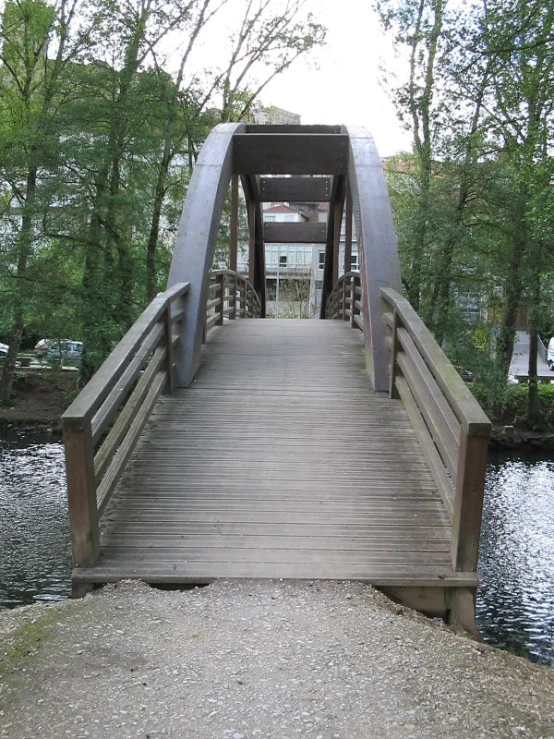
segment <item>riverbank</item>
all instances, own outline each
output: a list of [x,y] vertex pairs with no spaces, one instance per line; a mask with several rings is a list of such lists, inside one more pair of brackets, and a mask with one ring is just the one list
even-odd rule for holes
[[475,642],[390,601],[373,589],[357,583],[260,581],[220,582],[208,587],[180,592],[157,591],[139,583],[125,583],[77,601],[0,612],[0,736],[4,739],[82,737],[130,739],[164,737],[198,737],[232,739],[300,737],[327,738],[448,739],[523,737],[536,739],[554,736],[554,671]]
[[49,427],[59,428],[60,417],[68,406],[77,392],[78,373],[74,370],[45,370],[27,370],[17,374],[14,381],[13,396],[12,401],[7,405],[0,405],[0,427],[12,424],[33,427]]
[[512,425],[494,424],[492,430],[490,444],[491,448],[508,449],[522,448],[541,450],[554,450],[554,430],[549,429],[544,431],[535,431],[524,426]]

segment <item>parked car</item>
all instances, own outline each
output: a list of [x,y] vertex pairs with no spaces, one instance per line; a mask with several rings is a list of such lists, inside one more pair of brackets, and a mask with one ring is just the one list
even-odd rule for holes
[[54,344],[56,340],[50,339],[42,339],[34,346],[34,352],[37,356],[41,356],[45,357],[48,353],[50,346]]
[[1,343],[0,344],[0,357],[6,357],[9,349],[9,345]]
[[83,350],[83,346],[82,342],[66,339],[54,341],[49,345],[47,353],[47,358],[58,359],[70,359],[80,361],[82,357]]
[[80,360],[82,356],[83,348],[82,342],[68,339],[42,339],[34,346],[34,353],[39,357],[54,359],[75,359]]

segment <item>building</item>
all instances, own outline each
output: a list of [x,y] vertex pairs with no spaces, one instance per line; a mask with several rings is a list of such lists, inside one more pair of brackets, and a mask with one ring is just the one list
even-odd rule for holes
[[253,123],[261,125],[301,125],[301,116],[299,115],[275,106],[269,106],[267,107],[260,107],[253,110],[252,113]]
[[[318,318],[320,309],[325,257],[325,244],[266,243],[265,249],[267,304],[267,316],[297,318]],[[309,221],[328,222],[328,203],[264,203],[263,219],[265,223],[278,222],[304,222]],[[345,241],[345,222],[344,217],[341,228],[341,240],[339,254],[339,276],[343,273]],[[238,261],[238,270],[243,273],[248,273],[247,248],[242,248]],[[358,270],[358,254],[356,238],[354,231],[352,247],[351,270]]]

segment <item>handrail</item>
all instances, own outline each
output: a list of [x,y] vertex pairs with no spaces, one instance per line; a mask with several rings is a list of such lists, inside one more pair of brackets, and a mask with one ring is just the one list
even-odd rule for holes
[[389,334],[390,356],[390,396],[401,398],[419,439],[452,524],[451,560],[455,571],[475,571],[477,562],[483,501],[487,448],[492,424],[429,330],[407,300],[392,288],[381,288],[381,294],[384,305],[384,322]]
[[173,329],[185,314],[184,299],[189,290],[189,282],[175,285],[154,299],[129,330],[61,418],[65,445],[69,514],[71,526],[73,560],[76,567],[94,564],[99,557],[99,518],[152,410],[159,395],[164,388],[173,389],[174,373],[173,350],[180,334]]
[[[451,558],[455,571],[476,571],[482,511],[488,441],[492,424],[429,330],[407,300],[392,288],[381,288],[386,344],[390,354],[389,377],[389,396],[401,399],[419,440],[452,525]],[[326,317],[350,321],[350,325],[364,330],[363,307],[359,273],[349,272],[340,277],[329,296]]]
[[253,286],[245,276],[230,269],[213,270],[210,274],[210,283],[208,294],[207,312],[204,332],[205,336],[215,325],[223,325],[225,319],[261,317],[261,301]]
[[364,328],[363,317],[363,307],[361,293],[361,276],[359,272],[351,271],[342,275],[338,280],[328,297],[325,314],[327,318],[345,320],[350,321],[350,326],[359,328],[363,332]]
[[[175,366],[173,352],[183,333],[177,327],[185,320],[187,309],[185,299],[189,292],[190,283],[179,283],[157,296],[144,311],[63,415],[61,420],[64,436],[73,560],[76,567],[93,565],[99,557],[99,520],[161,392],[173,390]],[[205,335],[216,324],[223,324],[225,318],[256,317],[261,316],[261,302],[253,287],[246,277],[230,270],[215,270],[210,274]]]

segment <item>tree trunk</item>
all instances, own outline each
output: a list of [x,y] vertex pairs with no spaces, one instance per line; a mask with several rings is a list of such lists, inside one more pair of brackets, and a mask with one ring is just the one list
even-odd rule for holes
[[26,195],[21,224],[21,229],[18,241],[18,255],[15,290],[16,294],[12,328],[10,334],[10,341],[8,353],[4,365],[0,382],[0,401],[5,402],[10,402],[12,395],[14,374],[17,356],[20,349],[24,325],[23,299],[21,293],[21,285],[27,271],[28,261],[32,252],[33,230],[33,218],[36,200],[37,188],[37,166],[33,165],[29,168],[26,181]]
[[528,425],[533,426],[537,423],[539,413],[538,390],[537,365],[538,335],[536,330],[530,326],[530,340],[529,359],[528,372],[529,376],[528,387]]
[[154,299],[158,291],[156,268],[156,252],[159,235],[161,216],[164,198],[166,193],[166,184],[171,160],[170,137],[173,130],[167,130],[162,159],[159,167],[154,200],[153,209],[146,254],[146,276],[147,298],[148,302]]
[[521,213],[521,218],[517,224],[513,239],[512,252],[505,287],[505,309],[497,345],[497,366],[503,376],[507,378],[513,352],[517,315],[522,293],[522,278],[521,273],[522,263],[525,247],[525,239],[522,209],[521,204],[518,209]]

